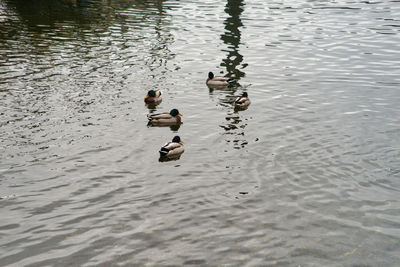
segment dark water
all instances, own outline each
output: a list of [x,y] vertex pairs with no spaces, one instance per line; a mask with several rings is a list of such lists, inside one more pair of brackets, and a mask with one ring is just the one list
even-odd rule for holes
[[[121,265],[296,266],[398,266],[400,260],[400,1],[265,1],[261,0],[195,1],[70,1],[40,0],[32,1],[2,0],[0,6],[0,266],[111,266]],[[166,127],[146,127],[148,112],[168,111],[177,107],[183,115],[183,124],[177,129]],[[185,152],[178,161],[158,162],[158,149],[178,133],[185,143]],[[206,88],[205,80],[209,71],[237,78],[238,85],[223,90]],[[164,94],[163,102],[150,111],[142,101],[148,89],[161,89]],[[245,90],[253,102],[247,110],[235,112],[231,102]]]

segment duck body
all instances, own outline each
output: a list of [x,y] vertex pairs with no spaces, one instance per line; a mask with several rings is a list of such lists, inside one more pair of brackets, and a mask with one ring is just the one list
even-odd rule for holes
[[181,117],[179,116],[182,116],[177,109],[172,109],[169,113],[167,112],[156,114],[151,114],[147,115],[148,121],[149,119],[149,124],[156,125],[169,125],[180,124],[181,122]]
[[251,102],[248,96],[247,92],[244,92],[241,96],[236,99],[234,103],[235,107],[240,108],[246,108]]
[[219,76],[213,76],[215,75],[211,72],[209,72],[208,77],[206,81],[206,84],[210,87],[222,87],[227,86],[230,84],[234,83],[234,79],[232,78],[225,77]]
[[158,103],[162,101],[162,92],[159,90],[149,90],[145,98],[144,97],[144,102],[148,104],[153,103]]
[[167,143],[163,146],[161,148],[159,152],[161,157],[174,157],[178,156],[184,152],[184,146],[179,136],[175,136],[172,140],[172,141]]

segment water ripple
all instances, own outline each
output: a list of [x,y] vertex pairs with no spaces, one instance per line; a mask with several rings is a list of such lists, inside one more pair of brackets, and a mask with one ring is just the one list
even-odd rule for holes
[[[17,0],[0,1],[0,149],[0,205],[3,211],[0,226],[0,261],[3,266],[140,265],[234,265],[259,266],[338,265],[397,266],[400,235],[398,193],[400,189],[399,176],[399,93],[399,10],[396,1],[299,1],[292,3],[277,1],[119,1],[41,1],[43,5],[24,4]],[[166,111],[176,107],[184,114],[181,127],[147,127],[146,114]],[[158,149],[175,135],[181,135],[186,151],[179,160],[159,162]],[[209,89],[205,84],[208,71],[236,79],[236,85],[220,89]],[[143,98],[149,89],[162,89],[164,99],[157,107],[149,108],[143,104]],[[234,110],[233,99],[247,91],[253,103],[245,110]]]

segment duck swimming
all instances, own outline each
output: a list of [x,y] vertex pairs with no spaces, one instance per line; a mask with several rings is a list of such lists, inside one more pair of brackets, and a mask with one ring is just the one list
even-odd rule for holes
[[251,102],[249,98],[248,99],[248,94],[247,92],[243,92],[242,96],[238,97],[235,101],[234,104],[236,108],[246,108]]
[[157,103],[161,101],[162,99],[161,95],[162,95],[161,91],[159,90],[149,90],[145,98],[144,97],[144,102],[149,104],[150,103]]
[[154,125],[169,125],[180,124],[181,122],[181,117],[179,116],[182,116],[177,109],[172,109],[169,113],[167,112],[156,114],[148,114],[147,117],[149,121],[149,124]]
[[215,75],[211,72],[208,73],[208,79],[207,77],[206,84],[210,87],[223,87],[228,85],[234,83],[234,79],[232,78],[225,77],[219,76],[213,76]]
[[184,146],[182,141],[179,136],[175,136],[172,140],[172,141],[167,143],[163,146],[161,148],[159,152],[161,157],[176,157],[183,153],[184,151]]

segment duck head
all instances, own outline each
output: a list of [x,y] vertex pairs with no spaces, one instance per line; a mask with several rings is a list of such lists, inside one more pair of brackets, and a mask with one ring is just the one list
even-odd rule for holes
[[179,143],[183,142],[182,141],[180,137],[179,136],[175,136],[172,140],[172,142]]
[[148,92],[148,96],[151,97],[155,97],[156,96],[156,92],[153,90],[149,90]]
[[214,76],[213,72],[209,72],[208,75],[208,76],[209,79],[213,79],[214,77]]
[[183,116],[182,113],[181,115],[177,109],[172,109],[169,114],[174,117],[180,115],[178,116]]

